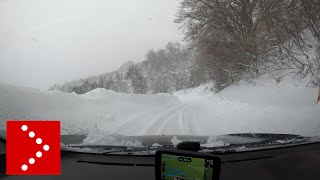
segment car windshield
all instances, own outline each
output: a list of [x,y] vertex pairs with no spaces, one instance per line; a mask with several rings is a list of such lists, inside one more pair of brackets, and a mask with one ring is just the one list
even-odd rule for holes
[[263,148],[316,141],[320,131],[320,1],[244,0],[56,0],[32,0],[28,1],[10,0],[1,0],[0,6],[0,137],[5,141],[7,132],[6,123],[11,120],[59,120],[61,127],[61,148],[67,150],[101,153],[137,151],[152,152],[159,147],[175,148],[181,142],[196,141],[201,144],[202,151],[234,150],[238,151],[254,148]]

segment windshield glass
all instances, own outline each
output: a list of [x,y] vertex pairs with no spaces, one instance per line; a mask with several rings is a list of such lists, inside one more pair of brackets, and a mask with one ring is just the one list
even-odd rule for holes
[[160,147],[174,147],[181,142],[190,141],[200,142],[203,150],[234,148],[244,150],[249,147],[264,148],[268,145],[282,145],[302,143],[320,135],[320,1],[312,1],[216,0],[113,0],[31,0],[27,2],[15,0],[6,1],[2,0],[0,6],[0,137],[6,140],[6,121],[11,120],[59,120],[61,124],[61,147],[73,151],[100,152],[113,151],[127,151],[135,148],[145,152]]

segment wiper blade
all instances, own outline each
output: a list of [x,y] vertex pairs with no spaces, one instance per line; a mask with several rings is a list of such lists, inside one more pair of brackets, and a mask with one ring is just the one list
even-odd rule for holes
[[259,142],[255,142],[244,144],[233,144],[226,147],[218,147],[210,148],[207,150],[204,151],[206,152],[216,154],[226,154],[239,152],[256,150],[273,149],[273,148],[284,147],[292,146],[296,145],[303,144],[311,142],[310,139],[310,138],[305,137],[303,138],[297,138],[282,140],[275,140],[271,141],[267,140]]
[[123,146],[107,145],[67,145],[68,147],[75,148],[86,148],[101,149],[124,149],[128,148],[127,146]]
[[66,145],[70,148],[90,149],[95,150],[91,152],[97,154],[135,154],[139,153],[148,154],[154,154],[153,151],[154,151],[165,148],[166,149],[173,149],[174,147],[174,145],[159,146],[138,146],[140,147],[132,146],[123,146],[103,145]]

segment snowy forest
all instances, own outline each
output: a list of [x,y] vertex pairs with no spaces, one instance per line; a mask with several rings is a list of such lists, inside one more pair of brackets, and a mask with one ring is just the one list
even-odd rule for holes
[[162,49],[155,50],[151,49],[146,53],[144,61],[137,63],[128,61],[115,71],[74,81],[53,85],[50,90],[55,89],[66,92],[74,92],[78,94],[83,94],[97,88],[104,88],[119,92],[141,94],[169,93],[188,88],[195,87],[208,82],[214,82],[214,91],[220,91],[230,85],[235,84],[241,80],[248,80],[269,73],[278,82],[284,73],[294,74],[301,78],[309,76],[311,81],[307,84],[314,87],[318,81],[320,70],[320,1],[316,0],[182,0],[174,22],[180,25],[180,29],[184,32],[186,45],[182,45],[176,42],[170,42]]

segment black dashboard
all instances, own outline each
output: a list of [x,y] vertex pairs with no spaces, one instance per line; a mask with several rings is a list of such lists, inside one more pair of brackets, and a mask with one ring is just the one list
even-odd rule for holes
[[[314,143],[305,145],[249,152],[242,152],[219,155],[222,161],[220,179],[222,180],[241,179],[252,180],[250,179],[268,180],[272,179],[279,180],[288,179],[293,180],[320,179],[320,143]],[[0,154],[0,178],[5,180],[24,179],[92,179],[116,180],[127,179],[150,180],[155,179],[155,161],[154,156],[138,156],[100,155],[80,153],[62,151],[61,156],[61,176],[5,176],[5,154]],[[2,149],[6,145],[1,142],[0,146]]]

